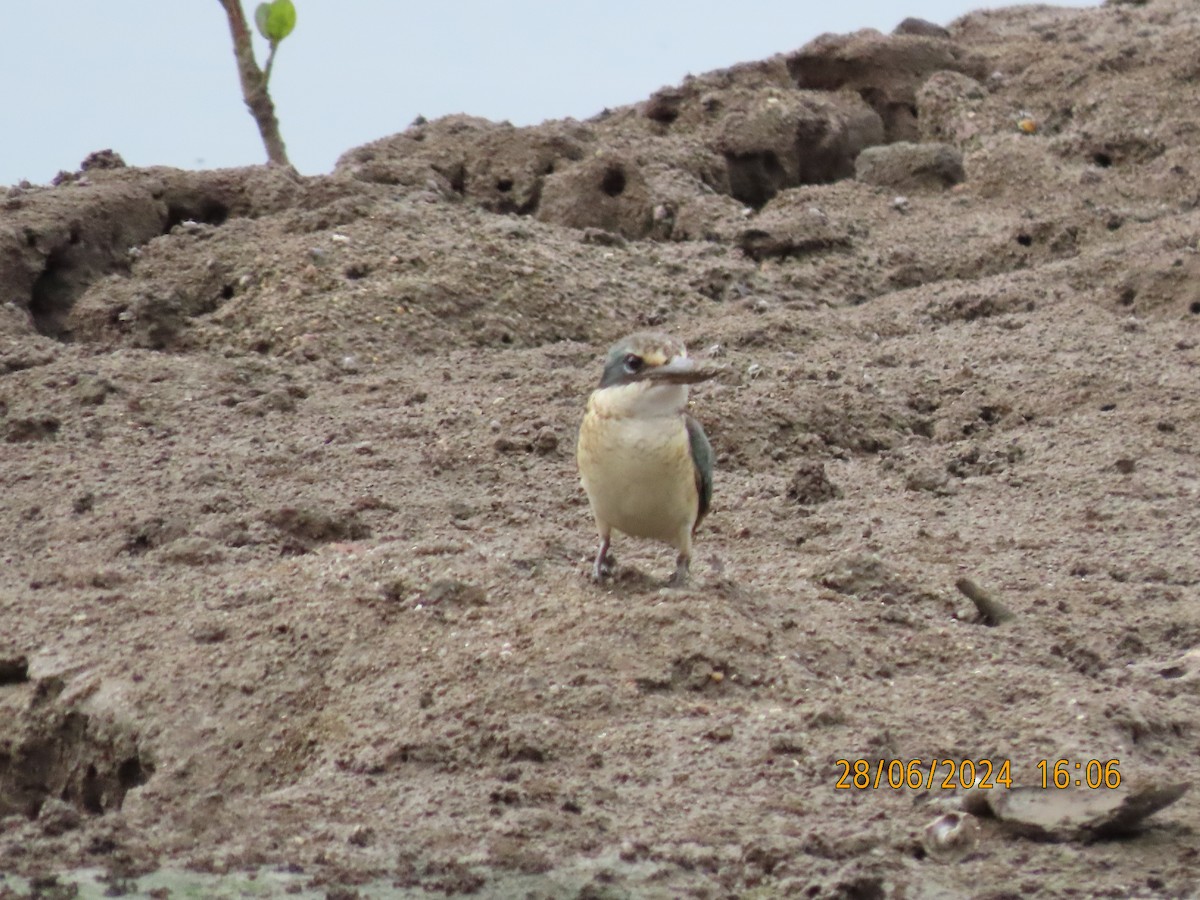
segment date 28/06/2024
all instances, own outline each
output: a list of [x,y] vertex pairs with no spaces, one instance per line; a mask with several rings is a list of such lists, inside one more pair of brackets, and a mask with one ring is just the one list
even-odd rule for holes
[[[1012,788],[1012,765],[1009,759],[939,759],[921,760],[885,759],[871,760],[861,759],[839,759],[834,762],[841,773],[834,786],[838,790],[899,789],[925,790],[965,788],[992,789],[998,786]],[[1042,759],[1036,763],[1037,781],[1043,789],[1078,787],[1092,789],[1117,789],[1121,784],[1118,759],[1075,761],[1063,758],[1055,760]]]

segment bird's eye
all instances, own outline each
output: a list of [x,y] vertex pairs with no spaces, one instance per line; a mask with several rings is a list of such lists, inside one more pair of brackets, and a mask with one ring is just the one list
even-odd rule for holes
[[635,354],[629,354],[624,357],[623,366],[626,372],[630,374],[636,374],[641,370],[644,364],[643,359]]

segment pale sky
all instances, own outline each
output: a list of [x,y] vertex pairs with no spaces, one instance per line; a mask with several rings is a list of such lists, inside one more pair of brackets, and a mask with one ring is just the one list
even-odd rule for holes
[[[461,112],[524,125],[569,116],[584,120],[606,107],[640,101],[661,86],[678,83],[683,77],[796,49],[823,32],[846,32],[869,26],[888,33],[907,15],[945,25],[971,9],[1009,4],[960,0],[845,0],[827,5],[778,0],[641,0],[467,0],[415,3],[398,0],[295,0],[298,26],[278,51],[271,86],[290,159],[305,174],[327,173],[345,150],[404,129],[419,113],[429,118]],[[266,157],[255,124],[243,105],[225,15],[217,0],[0,0],[0,84],[4,85],[3,137],[0,141],[0,185],[48,182],[60,169],[75,170],[88,152],[112,147],[130,164],[206,168],[263,163]],[[1061,0],[1060,6],[1096,6],[1099,0]],[[242,0],[251,23],[257,0]],[[265,42],[258,47],[260,66],[265,60]]]

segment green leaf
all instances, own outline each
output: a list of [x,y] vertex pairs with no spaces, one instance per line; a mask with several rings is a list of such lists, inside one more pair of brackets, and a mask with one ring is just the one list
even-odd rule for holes
[[275,46],[292,32],[296,23],[296,11],[292,0],[271,0],[273,1],[260,3],[255,12],[255,21],[260,34]]

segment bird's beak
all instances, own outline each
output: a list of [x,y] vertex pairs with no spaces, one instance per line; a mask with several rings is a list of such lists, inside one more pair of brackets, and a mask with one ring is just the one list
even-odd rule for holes
[[644,379],[658,383],[671,384],[691,384],[698,383],[712,379],[719,373],[719,369],[700,366],[694,359],[682,356],[675,356],[664,365],[645,370],[643,375]]

